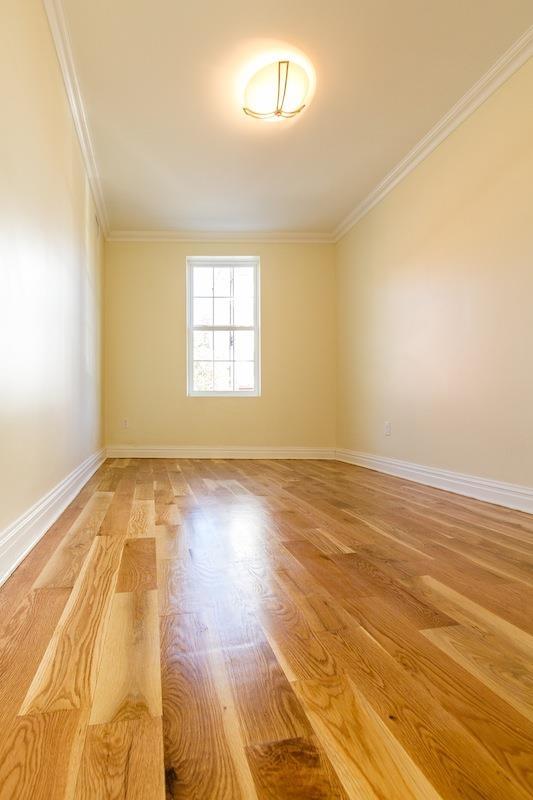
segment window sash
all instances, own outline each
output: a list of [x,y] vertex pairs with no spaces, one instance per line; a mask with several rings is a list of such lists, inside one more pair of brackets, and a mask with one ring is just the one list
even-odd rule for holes
[[[187,395],[192,396],[201,396],[212,397],[216,396],[247,397],[260,395],[260,311],[259,258],[253,257],[215,257],[209,258],[187,257]],[[245,362],[254,364],[254,390],[218,390],[214,389],[205,391],[194,389],[194,366],[196,362],[209,361],[209,359],[194,358],[194,332],[229,332],[250,331],[254,333],[254,359]],[[215,325],[193,324],[194,299],[235,299],[235,294],[215,296],[213,286],[213,295],[194,295],[194,269],[199,267],[212,268],[221,267],[235,268],[242,267],[249,267],[253,269],[254,294],[253,299],[253,315],[254,325],[237,325],[233,324]],[[232,351],[232,358],[228,359],[233,365],[241,363],[242,359],[236,360]],[[212,358],[213,365],[219,361]]]

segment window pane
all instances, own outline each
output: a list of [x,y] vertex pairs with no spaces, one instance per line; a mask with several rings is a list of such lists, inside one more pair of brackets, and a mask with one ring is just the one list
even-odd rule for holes
[[213,391],[213,362],[209,361],[195,361],[194,366],[193,375],[194,391]]
[[213,357],[213,332],[194,331],[193,338],[193,355],[195,360],[211,360]]
[[234,366],[235,372],[235,391],[254,391],[255,387],[254,383],[254,362],[238,362],[236,361]]
[[213,269],[206,267],[195,267],[193,277],[193,295],[196,297],[211,297],[213,293]]
[[254,349],[254,331],[235,331],[234,336],[234,357],[236,361],[253,360],[255,356]]
[[232,301],[229,299],[214,299],[214,324],[219,326],[230,325],[231,323],[231,305]]
[[214,331],[214,359],[217,361],[226,361],[231,359],[231,333],[228,331]]
[[217,297],[229,297],[231,294],[231,268],[227,267],[214,267],[214,295]]
[[210,299],[194,299],[193,304],[193,325],[197,326],[200,325],[213,325],[213,301]]
[[234,304],[234,325],[239,326],[252,326],[254,323],[254,301],[252,297],[235,297]]
[[233,391],[233,366],[232,362],[215,362],[214,367],[214,387],[215,391]]
[[195,260],[191,257],[188,267],[190,280],[189,311],[189,341],[191,364],[191,392],[205,394],[255,393],[258,389],[256,354],[259,333],[256,302],[257,278],[255,259],[247,261],[228,258]]
[[254,271],[252,267],[236,267],[234,270],[234,295],[241,297],[254,297]]

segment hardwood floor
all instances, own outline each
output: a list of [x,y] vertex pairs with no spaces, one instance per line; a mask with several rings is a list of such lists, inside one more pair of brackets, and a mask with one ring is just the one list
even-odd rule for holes
[[0,591],[0,800],[112,799],[249,800],[449,800],[525,800],[533,796],[533,517],[336,462],[109,459]]

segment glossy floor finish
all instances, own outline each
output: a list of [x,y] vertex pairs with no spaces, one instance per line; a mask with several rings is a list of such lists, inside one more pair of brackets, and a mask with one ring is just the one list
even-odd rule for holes
[[533,798],[533,517],[336,462],[303,461],[108,460],[0,591],[0,800],[75,798],[228,800],[386,800],[455,798],[507,800]]

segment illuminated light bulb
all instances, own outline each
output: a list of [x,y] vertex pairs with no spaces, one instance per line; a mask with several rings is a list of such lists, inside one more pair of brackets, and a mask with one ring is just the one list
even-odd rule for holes
[[288,59],[273,62],[259,69],[248,82],[245,91],[243,111],[248,115],[256,118],[268,120],[293,117],[302,111],[305,106],[310,88],[310,80],[309,75],[305,68],[300,64]]

